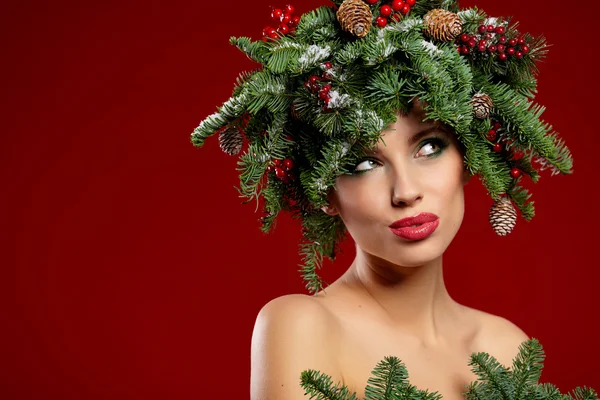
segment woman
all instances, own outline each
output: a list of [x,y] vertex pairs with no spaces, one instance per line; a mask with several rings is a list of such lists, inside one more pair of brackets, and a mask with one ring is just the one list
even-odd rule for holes
[[[503,364],[510,367],[520,344],[529,339],[523,331],[506,319],[461,305],[452,299],[445,287],[442,268],[442,256],[461,225],[464,210],[463,187],[471,177],[464,165],[460,146],[453,133],[439,124],[422,122],[424,114],[418,102],[408,115],[400,117],[382,136],[384,143],[377,145],[377,154],[361,161],[353,174],[338,177],[328,205],[322,212],[340,216],[356,244],[356,258],[344,275],[315,296],[295,294],[274,299],[262,309],[258,316],[252,340],[251,399],[304,399],[304,390],[297,384],[301,371],[311,368],[327,373],[336,382],[342,382],[362,398],[373,367],[387,355],[397,355],[406,365],[411,383],[419,388],[437,391],[449,400],[464,399],[465,385],[478,379],[468,366],[470,353],[482,351],[491,354]],[[435,230],[424,237],[413,239],[397,235],[389,226],[395,221],[425,213],[436,214]]]
[[[263,40],[232,38],[231,42],[263,66],[256,71],[240,76],[232,97],[195,129],[191,138],[196,147],[217,132],[222,150],[235,156],[247,145],[240,159],[240,193],[250,199],[263,199],[263,230],[268,232],[279,212],[288,211],[303,222],[302,274],[311,295],[287,295],[268,302],[258,314],[252,339],[251,399],[303,399],[306,391],[298,384],[302,371],[317,370],[361,396],[373,369],[385,356],[397,356],[406,366],[412,386],[439,392],[446,399],[461,399],[467,385],[478,378],[468,365],[472,352],[486,352],[508,368],[529,336],[508,320],[461,305],[451,298],[443,283],[442,256],[460,227],[464,211],[463,187],[473,175],[478,175],[494,201],[489,220],[498,235],[507,235],[514,227],[518,210],[527,221],[533,217],[533,207],[519,179],[526,174],[535,182],[539,177],[534,161],[557,173],[571,173],[571,153],[540,118],[540,107],[531,102],[535,92],[535,62],[545,54],[545,40],[520,34],[507,18],[493,18],[476,9],[459,10],[457,2],[432,0],[406,1],[334,0],[334,8],[323,7],[298,17],[291,6],[272,12],[280,26],[263,29]],[[356,258],[343,276],[325,288],[316,272],[324,256],[333,259],[346,231],[356,240]]]

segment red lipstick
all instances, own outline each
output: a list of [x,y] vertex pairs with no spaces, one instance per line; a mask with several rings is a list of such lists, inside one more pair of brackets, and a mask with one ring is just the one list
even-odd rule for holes
[[420,240],[425,238],[432,234],[439,224],[439,217],[432,213],[423,212],[413,217],[406,218],[393,222],[389,227],[392,232],[396,235],[409,240]]

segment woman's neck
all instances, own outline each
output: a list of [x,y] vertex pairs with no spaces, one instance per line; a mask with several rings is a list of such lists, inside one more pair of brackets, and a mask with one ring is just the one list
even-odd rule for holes
[[450,297],[444,282],[441,257],[419,266],[404,267],[392,264],[387,261],[368,255],[357,247],[357,256],[346,272],[340,279],[341,283],[353,289],[353,292],[360,296],[385,315],[392,326],[417,338],[424,347],[442,347],[453,343],[452,339],[460,328],[465,308]]

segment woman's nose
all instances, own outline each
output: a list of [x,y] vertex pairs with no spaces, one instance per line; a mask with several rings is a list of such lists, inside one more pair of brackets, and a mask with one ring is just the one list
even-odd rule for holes
[[395,206],[411,206],[422,199],[423,194],[422,193],[419,177],[415,173],[410,171],[409,167],[402,169],[398,168],[394,170],[392,182],[392,204]]

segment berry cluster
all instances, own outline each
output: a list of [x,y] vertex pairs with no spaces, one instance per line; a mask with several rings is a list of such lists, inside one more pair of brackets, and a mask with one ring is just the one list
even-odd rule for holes
[[321,76],[317,75],[310,76],[308,80],[303,84],[309,91],[317,93],[318,97],[322,104],[324,113],[332,110],[329,107],[329,103],[331,99],[330,94],[331,88],[332,90],[332,85],[326,82],[331,81],[332,77],[332,73],[331,73],[333,66],[331,62],[327,61],[322,64],[321,67],[324,70]]
[[[502,143],[496,142],[498,135],[498,131],[503,128],[499,122],[494,122],[492,128],[487,132],[486,136],[487,140],[493,143],[493,151],[498,153],[503,151],[504,147]],[[519,149],[515,149],[510,155],[509,159],[515,161],[521,160],[525,155],[523,151]],[[511,176],[516,179],[522,175],[522,171],[518,167],[513,167],[510,172]],[[514,143],[513,139],[502,138],[500,141],[505,143],[505,145],[510,146]]]
[[[385,27],[391,18],[395,21],[399,21],[401,17],[407,15],[410,11],[412,6],[416,5],[416,0],[393,0],[388,4],[384,4],[380,6],[379,11],[379,16],[377,17],[375,22],[377,26],[381,28]],[[379,0],[365,0],[366,3],[373,5],[379,2]]]
[[286,184],[296,179],[296,178],[292,170],[294,166],[293,160],[290,158],[283,159],[285,160],[274,159],[271,164],[268,165],[267,170],[268,173],[274,172],[276,177]]
[[461,34],[456,40],[457,50],[461,55],[476,54],[487,54],[491,56],[495,56],[499,61],[506,61],[510,56],[520,60],[524,55],[529,53],[529,47],[523,38],[508,38],[504,35],[506,30],[504,26],[484,25],[479,25],[477,34],[470,35],[466,33]]
[[300,21],[300,16],[292,16],[295,7],[289,4],[283,9],[273,9],[271,13],[272,19],[279,22],[279,26],[275,28],[268,26],[263,29],[263,40],[266,41],[269,39],[273,40],[278,39],[280,35],[293,34]]

